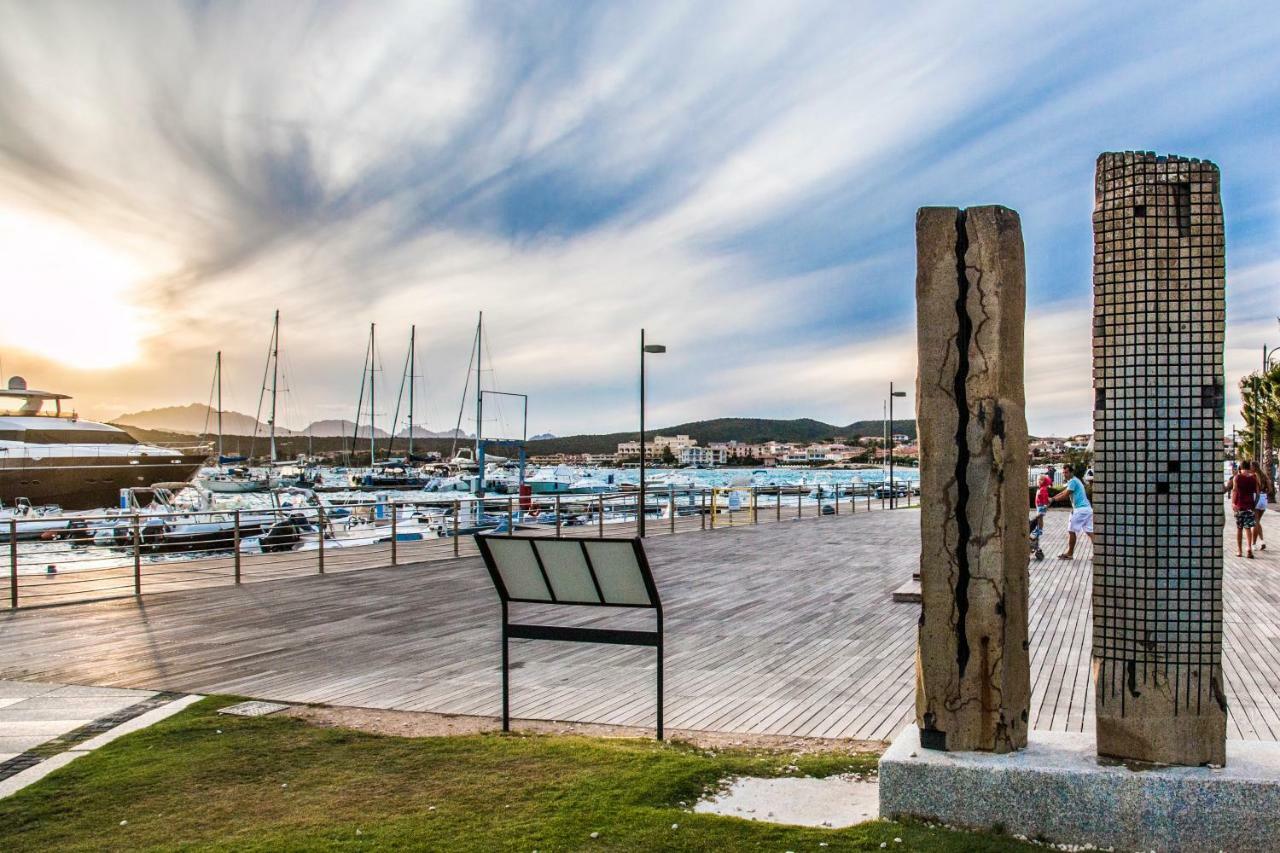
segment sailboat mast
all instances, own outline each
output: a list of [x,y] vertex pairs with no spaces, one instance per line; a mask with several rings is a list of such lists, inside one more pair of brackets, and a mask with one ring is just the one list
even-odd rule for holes
[[[475,460],[478,465],[480,458],[481,439],[483,416],[482,375],[482,358],[483,346],[482,337],[483,311],[479,312],[476,339],[476,391],[477,395],[476,408]],[[483,470],[479,474],[483,479]]]
[[414,412],[414,380],[415,346],[416,326],[411,325],[411,330],[409,350],[409,402],[408,425],[409,429],[408,442],[408,460],[412,464],[413,454],[414,422],[413,418]]
[[271,398],[271,411],[269,424],[270,434],[270,457],[273,464],[277,459],[276,437],[275,439],[278,380],[279,321],[279,309],[274,313],[272,344],[272,375]]
[[375,394],[375,370],[376,360],[375,337],[375,324],[371,323],[370,332],[370,439],[371,467],[375,464],[376,456],[376,447]]
[[217,394],[217,422],[218,436],[217,449],[220,465],[223,455],[223,426],[222,419],[223,411],[221,378],[221,360],[222,354],[220,350],[216,354],[215,367]]

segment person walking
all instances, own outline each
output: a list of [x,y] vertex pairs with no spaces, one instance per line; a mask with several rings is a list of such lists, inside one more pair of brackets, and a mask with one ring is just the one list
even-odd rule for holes
[[1052,498],[1051,503],[1064,502],[1069,499],[1072,507],[1072,512],[1068,526],[1068,546],[1066,552],[1059,555],[1059,559],[1073,559],[1078,534],[1083,533],[1088,536],[1091,544],[1093,540],[1093,511],[1084,485],[1074,472],[1069,464],[1063,464],[1062,473],[1066,486],[1065,490]]
[[1266,469],[1267,465],[1257,465],[1254,473],[1258,482],[1258,488],[1254,508],[1255,523],[1254,530],[1254,543],[1259,551],[1266,551],[1266,546],[1262,522],[1265,513],[1269,505],[1269,496],[1274,494],[1275,487],[1274,482],[1269,476]]
[[1232,508],[1237,526],[1237,557],[1254,558],[1253,547],[1254,529],[1256,525],[1255,507],[1258,494],[1258,481],[1252,471],[1252,464],[1248,459],[1240,464],[1240,469],[1231,479],[1230,484]]

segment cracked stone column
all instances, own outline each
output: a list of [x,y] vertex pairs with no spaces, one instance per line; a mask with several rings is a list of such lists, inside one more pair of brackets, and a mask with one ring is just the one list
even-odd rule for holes
[[1024,409],[1023,366],[1025,295],[1024,252],[1018,213],[998,205],[969,208],[921,208],[917,215],[917,339],[918,353],[917,424],[921,465],[921,611],[917,651],[917,720],[923,747],[939,749],[1009,752],[1026,746],[1030,689],[1027,611],[1028,535],[1028,441]]
[[1219,171],[1210,161],[1132,151],[1102,154],[1097,163],[1094,221],[1094,413],[1096,542],[1093,570],[1093,665],[1098,753],[1105,756],[1165,764],[1224,764],[1227,714],[1222,665],[1224,404],[1225,250]]

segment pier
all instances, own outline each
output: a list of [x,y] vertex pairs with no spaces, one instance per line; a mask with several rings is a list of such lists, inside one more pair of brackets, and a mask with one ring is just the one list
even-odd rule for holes
[[[5,651],[0,677],[204,693],[230,693],[287,702],[492,716],[499,712],[499,602],[477,556],[410,562],[399,565],[172,591],[138,598],[0,613]],[[645,540],[666,607],[667,722],[670,729],[886,740],[912,718],[916,605],[891,602],[891,593],[910,578],[918,559],[918,511],[902,509],[778,523],[740,524]],[[1070,562],[1054,559],[1064,543],[1067,512],[1053,511],[1044,537],[1045,561],[1031,563],[1032,728],[1059,731],[1085,731],[1094,718],[1089,677],[1091,566],[1087,539]],[[644,650],[517,641],[513,646],[513,715],[520,717],[649,727],[653,721],[652,654]],[[1225,663],[1231,738],[1280,741],[1280,576],[1270,558],[1238,560],[1231,549],[1227,558]]]

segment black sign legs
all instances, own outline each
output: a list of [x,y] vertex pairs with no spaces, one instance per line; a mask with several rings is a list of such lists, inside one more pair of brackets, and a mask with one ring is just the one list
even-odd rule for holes
[[505,733],[510,731],[510,722],[509,699],[510,695],[509,678],[509,642],[508,619],[508,605],[505,599],[502,603],[502,729]]

